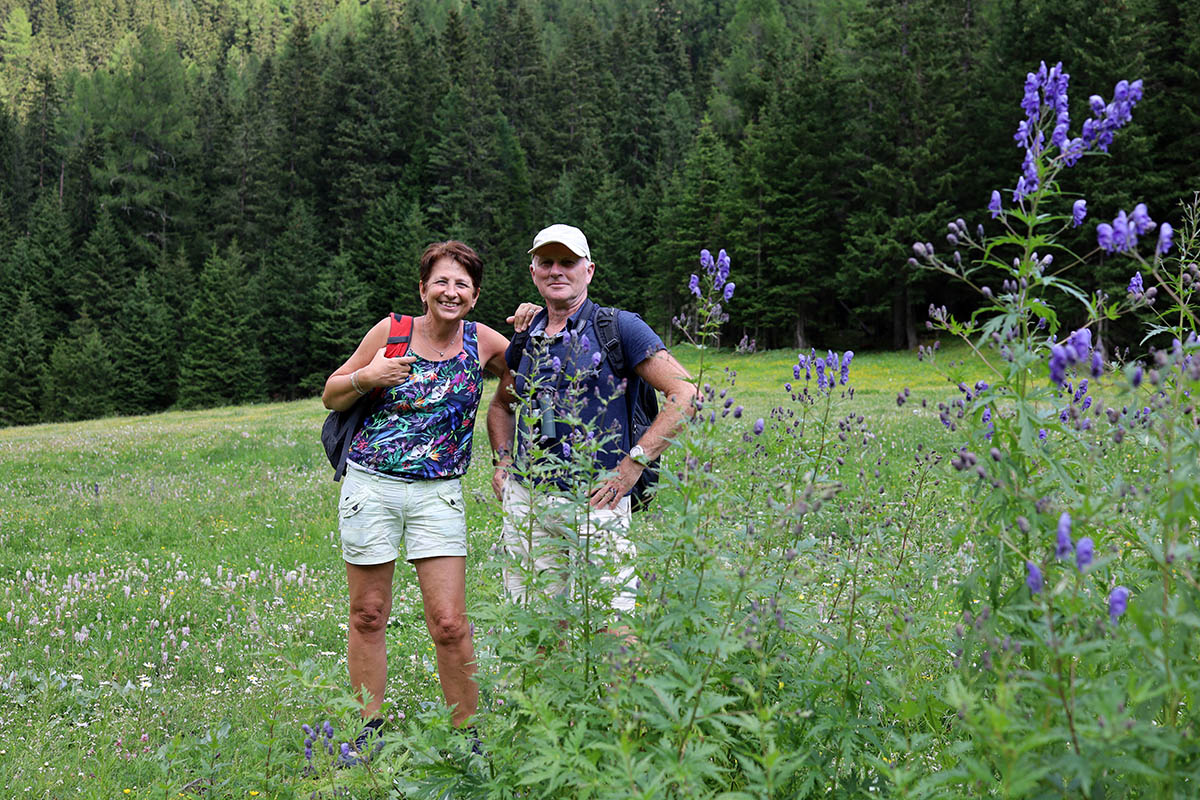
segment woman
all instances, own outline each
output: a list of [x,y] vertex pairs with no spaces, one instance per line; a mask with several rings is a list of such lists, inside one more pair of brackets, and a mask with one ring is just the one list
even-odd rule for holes
[[419,291],[426,312],[413,320],[410,347],[404,357],[390,358],[384,355],[391,319],[386,317],[369,330],[352,356],[327,379],[322,400],[328,409],[345,410],[376,387],[382,391],[351,445],[339,503],[339,524],[350,595],[348,665],[352,687],[368,692],[362,714],[366,724],[356,741],[359,756],[342,757],[343,763],[356,764],[383,722],[378,716],[386,683],[386,627],[391,607],[394,566],[403,542],[406,558],[414,565],[421,590],[427,627],[435,645],[439,678],[446,703],[454,707],[453,722],[461,726],[476,710],[478,689],[472,679],[474,658],[470,626],[465,611],[466,526],[460,476],[466,472],[470,458],[473,427],[481,392],[482,368],[500,377],[505,386],[511,381],[503,356],[509,340],[487,326],[464,320],[479,298],[483,262],[472,249],[459,241],[430,244],[421,257]]

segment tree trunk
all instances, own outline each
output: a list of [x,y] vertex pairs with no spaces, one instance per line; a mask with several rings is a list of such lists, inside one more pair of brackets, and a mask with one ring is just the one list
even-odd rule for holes
[[801,351],[806,350],[809,346],[805,328],[805,316],[801,313],[797,313],[794,330],[794,339],[796,348]]

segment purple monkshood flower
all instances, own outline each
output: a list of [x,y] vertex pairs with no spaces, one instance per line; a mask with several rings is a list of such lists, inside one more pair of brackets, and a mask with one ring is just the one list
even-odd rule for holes
[[1097,237],[1097,243],[1099,247],[1107,252],[1114,252],[1116,249],[1114,238],[1114,229],[1109,223],[1100,223],[1097,227],[1096,231]]
[[710,251],[706,249],[702,249],[700,252],[700,261],[701,265],[707,273],[711,275],[715,270],[715,264]]
[[1094,351],[1092,356],[1090,373],[1094,379],[1098,379],[1102,377],[1103,373],[1103,359],[1101,356],[1099,351]]
[[993,190],[990,201],[987,207],[990,212],[993,219],[1000,215],[1002,207],[1001,193],[997,190]]
[[725,301],[728,302],[732,298],[735,289],[735,285],[732,281],[725,284],[723,295]]
[[817,383],[818,389],[823,390],[826,388],[826,379],[825,372],[826,362],[822,359],[817,359],[814,364],[817,375]]
[[844,385],[848,383],[848,377],[850,364],[854,356],[853,351],[849,350],[844,352],[841,364],[840,375],[840,384]]
[[1027,572],[1026,583],[1032,594],[1037,594],[1041,592],[1044,584],[1042,572],[1038,566],[1031,561],[1026,561]]
[[1164,222],[1160,227],[1159,237],[1156,249],[1156,254],[1165,254],[1171,249],[1173,242],[1173,227],[1168,223]]
[[1108,599],[1108,607],[1111,621],[1115,625],[1120,617],[1127,611],[1130,590],[1123,586],[1117,586],[1111,592]]
[[1079,570],[1082,571],[1091,564],[1094,558],[1094,543],[1091,537],[1082,537],[1076,545],[1076,563]]
[[1087,216],[1086,199],[1079,199],[1074,202],[1072,211],[1073,213],[1073,227],[1079,227]]
[[1127,288],[1127,293],[1132,294],[1136,297],[1142,295],[1144,290],[1143,278],[1138,270],[1131,279]]
[[1051,137],[1051,143],[1062,151],[1065,148],[1069,140],[1068,131],[1068,125],[1065,123],[1060,123],[1056,125]]
[[1137,243],[1137,228],[1132,224],[1123,208],[1113,220],[1113,241],[1115,249],[1120,253],[1135,248]]
[[723,283],[727,281],[730,270],[730,258],[724,249],[720,249],[717,258],[716,267],[717,283]]
[[1039,429],[1038,436],[1039,441],[1044,441],[1047,439],[1048,433],[1046,429]]
[[793,373],[794,379],[798,380],[800,376],[800,372],[801,368],[799,363],[793,366]]
[[332,739],[334,735],[334,729],[330,721],[326,720],[323,724],[323,731],[326,738]]
[[763,418],[758,418],[755,422],[753,428],[755,435],[761,435],[765,428],[765,423]]
[[562,364],[561,360],[558,356],[554,356],[551,361],[551,367],[552,371],[556,374],[560,372],[562,368]]
[[1131,384],[1133,388],[1139,387],[1143,379],[1144,373],[1144,368],[1140,363],[1135,367],[1131,377]]
[[582,334],[580,338],[580,347],[583,352],[589,352],[591,349],[591,344],[589,338],[586,334]]
[[691,274],[688,286],[689,292],[697,297],[701,297],[701,291],[699,287],[699,277],[695,274]]
[[1129,216],[1129,220],[1133,227],[1137,235],[1143,235],[1152,230],[1156,224],[1149,216],[1147,206],[1143,203],[1138,203]]
[[572,451],[570,443],[566,441],[563,441],[561,446],[562,450],[562,457],[568,461],[571,457]]
[[1070,535],[1071,531],[1072,521],[1069,513],[1064,511],[1060,517],[1057,527],[1056,556],[1059,560],[1065,558],[1071,554],[1074,549],[1074,546]]
[[1067,347],[1074,350],[1074,355],[1073,362],[1081,362],[1086,360],[1091,349],[1092,343],[1092,335],[1090,329],[1086,328],[1081,328],[1071,334],[1067,341]]
[[744,406],[739,405],[734,408],[733,413],[734,418],[740,418],[744,410]]
[[1066,348],[1060,344],[1056,344],[1051,347],[1051,355],[1049,361],[1049,366],[1050,380],[1057,385],[1061,385],[1065,378],[1066,369],[1069,365],[1069,360]]
[[316,735],[313,730],[307,723],[301,725],[302,731],[310,738],[316,738]]

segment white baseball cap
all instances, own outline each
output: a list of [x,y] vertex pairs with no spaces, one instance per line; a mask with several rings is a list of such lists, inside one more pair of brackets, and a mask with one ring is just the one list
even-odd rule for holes
[[534,238],[533,245],[528,252],[532,253],[542,246],[551,243],[558,243],[564,245],[576,255],[590,260],[590,251],[586,237],[580,229],[566,224],[554,224],[540,231]]

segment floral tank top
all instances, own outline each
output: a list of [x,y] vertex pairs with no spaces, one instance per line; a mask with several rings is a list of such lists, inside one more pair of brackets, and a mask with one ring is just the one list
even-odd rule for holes
[[418,356],[406,381],[383,391],[376,405],[353,440],[348,459],[368,471],[409,480],[425,480],[458,477],[465,473],[470,461],[474,422],[481,395],[481,372],[475,322],[464,322],[462,352],[446,360],[430,361]]

